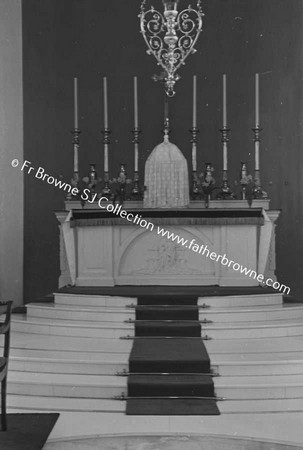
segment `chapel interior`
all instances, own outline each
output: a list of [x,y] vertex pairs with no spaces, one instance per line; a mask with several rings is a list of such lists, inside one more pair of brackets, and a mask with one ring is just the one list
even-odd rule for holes
[[[302,38],[303,4],[301,0],[203,0],[145,0],[108,2],[96,0],[0,0],[0,302],[13,301],[6,391],[2,381],[2,418],[7,415],[7,430],[0,430],[0,447],[8,450],[22,448],[51,450],[122,449],[175,450],[303,449],[303,226],[303,167]],[[2,354],[6,347],[0,325],[0,375],[6,371]]]

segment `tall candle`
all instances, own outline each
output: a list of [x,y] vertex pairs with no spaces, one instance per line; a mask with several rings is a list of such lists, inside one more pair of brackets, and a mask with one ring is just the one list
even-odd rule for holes
[[108,127],[108,104],[107,87],[107,78],[105,77],[103,77],[103,90],[104,108],[104,128],[107,129]]
[[74,172],[78,172],[78,145],[76,144],[74,144]]
[[108,172],[108,144],[105,143],[104,146],[104,172]]
[[77,129],[78,129],[78,80],[75,76],[74,81],[74,128]]
[[260,170],[260,162],[259,155],[260,143],[259,141],[255,141],[255,169],[256,171]]
[[138,91],[137,82],[137,78],[135,75],[134,80],[134,127],[137,128],[138,128]]
[[259,76],[258,72],[255,76],[255,116],[256,128],[258,128],[260,124],[259,109]]
[[197,125],[197,78],[195,74],[193,77],[193,127],[194,129]]
[[192,146],[192,167],[193,171],[196,171],[197,169],[196,152],[196,143],[193,143]]
[[223,74],[223,127],[227,127],[227,102],[226,97],[227,99],[226,79],[226,74]]
[[226,171],[228,170],[228,166],[227,153],[227,142],[223,142],[223,170]]

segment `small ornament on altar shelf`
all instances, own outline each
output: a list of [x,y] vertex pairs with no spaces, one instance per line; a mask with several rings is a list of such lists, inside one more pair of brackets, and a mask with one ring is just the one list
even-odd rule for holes
[[94,199],[93,198],[97,200],[98,195],[94,195],[98,192],[98,185],[102,182],[102,178],[98,177],[97,175],[96,168],[96,164],[90,164],[90,169],[87,177],[83,177],[82,180],[84,185],[86,189],[89,189],[90,193],[90,200]]
[[127,164],[120,164],[120,169],[117,178],[112,178],[114,179],[109,180],[109,184],[112,186],[113,196],[113,203],[115,204],[118,199],[119,204],[124,204],[122,203],[126,200],[127,192],[127,186],[131,184],[133,179],[127,178],[126,165]]
[[211,163],[206,163],[206,166],[205,171],[199,174],[200,184],[205,197],[205,207],[208,208],[209,206],[209,202],[211,199],[211,193],[216,189],[218,189],[215,185],[216,182],[214,177],[212,175],[214,171],[214,169]]
[[241,161],[240,182],[242,188],[241,191],[241,199],[243,200],[247,200],[247,201],[250,207],[251,206],[253,197],[253,177],[247,173],[247,163]]

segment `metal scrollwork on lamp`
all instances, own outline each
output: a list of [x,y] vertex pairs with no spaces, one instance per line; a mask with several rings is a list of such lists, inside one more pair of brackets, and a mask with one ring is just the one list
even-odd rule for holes
[[163,0],[164,10],[163,14],[158,11],[152,6],[146,9],[147,0],[143,0],[141,7],[141,11],[139,15],[141,31],[148,48],[147,53],[155,57],[158,65],[162,67],[165,71],[160,75],[154,75],[153,79],[156,81],[161,80],[165,85],[166,94],[170,97],[175,95],[174,87],[180,76],[176,73],[180,66],[185,64],[186,58],[191,54],[196,52],[194,47],[202,29],[202,17],[204,16],[201,6],[201,0],[197,0],[197,9],[193,9],[190,5],[179,13],[177,9],[179,0]]

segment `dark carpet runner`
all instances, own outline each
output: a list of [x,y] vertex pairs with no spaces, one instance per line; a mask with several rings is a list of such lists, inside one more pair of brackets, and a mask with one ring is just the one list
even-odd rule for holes
[[220,414],[216,404],[213,380],[211,375],[209,357],[201,337],[201,325],[199,321],[199,310],[197,304],[197,297],[168,296],[138,297],[138,303],[136,307],[135,338],[129,361],[128,394],[126,414],[133,415],[216,415]]

